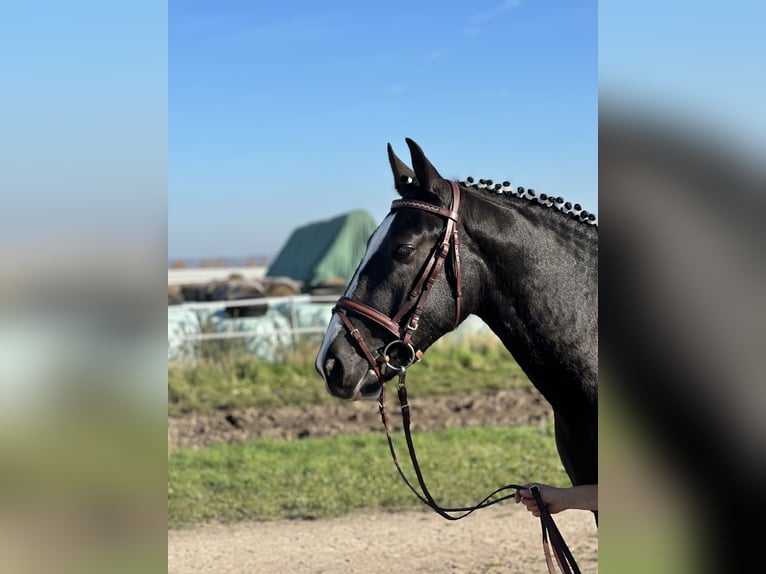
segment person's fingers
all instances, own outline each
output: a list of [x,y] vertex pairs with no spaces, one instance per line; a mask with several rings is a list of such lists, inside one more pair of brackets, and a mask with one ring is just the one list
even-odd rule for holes
[[538,507],[535,505],[531,505],[526,507],[526,510],[532,514],[533,514],[533,516],[539,517],[540,515]]
[[[540,512],[535,497],[531,492],[531,488],[536,485],[539,489],[544,503],[550,510],[550,497],[555,495],[555,491],[549,487],[533,483],[528,483],[515,492],[515,501],[523,503],[528,511],[536,517],[540,517]],[[555,508],[556,504],[553,503],[554,509],[551,510],[551,513],[559,511]]]
[[525,484],[515,491],[515,501],[518,503],[525,499],[532,497],[532,495],[529,490],[530,484]]
[[532,493],[530,492],[529,487],[527,484],[516,491],[516,495],[521,497],[524,498],[528,498],[533,497]]

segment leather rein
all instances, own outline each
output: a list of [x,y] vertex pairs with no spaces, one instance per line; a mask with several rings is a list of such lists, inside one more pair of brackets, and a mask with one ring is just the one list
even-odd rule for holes
[[[464,518],[475,511],[515,497],[515,493],[499,495],[508,490],[527,490],[524,486],[511,484],[498,488],[472,507],[441,507],[430,493],[424,481],[412,439],[410,409],[407,396],[406,370],[422,358],[423,352],[415,347],[411,339],[417,330],[428,297],[444,262],[451,252],[454,266],[456,311],[453,330],[459,325],[461,314],[461,277],[458,236],[460,189],[456,182],[450,181],[452,198],[449,209],[419,201],[401,199],[392,202],[391,211],[407,208],[423,210],[437,215],[446,220],[441,240],[435,247],[403,304],[392,318],[371,307],[343,295],[337,302],[332,312],[338,315],[373,370],[381,386],[378,405],[393,461],[404,482],[420,501],[444,518],[452,521]],[[549,545],[553,545],[553,556],[564,574],[581,574],[578,566],[543,501],[538,487],[534,485],[528,489],[533,494],[540,513],[543,546],[549,574],[555,573]],[[383,367],[398,373],[397,393],[401,409],[404,434],[413,468],[422,493],[415,488],[402,469],[394,448],[386,405],[386,386]],[[373,322],[397,337],[375,356],[357,328],[352,325],[349,315],[354,315]],[[395,350],[404,351],[406,359],[395,361],[391,355]],[[402,327],[403,320],[409,313],[409,318]]]

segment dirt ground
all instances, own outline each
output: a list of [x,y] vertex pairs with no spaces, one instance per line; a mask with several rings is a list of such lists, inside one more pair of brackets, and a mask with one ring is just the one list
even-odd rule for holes
[[[231,525],[210,525],[168,532],[168,570],[169,574],[218,573],[375,574],[388,571],[400,573],[506,574],[546,572],[539,521],[519,505],[509,502],[477,512],[461,521],[448,522],[428,510],[397,513],[357,513],[338,518],[304,521],[247,522]],[[376,403],[336,401],[328,404],[270,409],[250,409],[204,415],[195,414],[168,420],[168,448],[207,446],[219,442],[237,442],[257,437],[297,439],[360,432],[383,432]],[[547,402],[532,388],[440,396],[423,401],[412,398],[413,432],[488,424],[541,425],[553,417]],[[592,513],[583,511],[565,511],[554,518],[583,572],[597,572],[597,531]],[[400,419],[395,403],[390,406],[394,429]]]
[[[334,436],[340,434],[366,432],[382,432],[382,425],[376,403],[368,401],[334,401],[329,403],[268,409],[253,408],[208,414],[195,414],[170,418],[168,422],[168,448],[189,447],[202,447],[221,442],[239,442],[259,437],[295,439],[309,437]],[[533,387],[515,389],[476,392],[429,398],[421,401],[415,396],[410,398],[413,432],[482,425],[540,425],[553,418],[548,404]],[[401,417],[395,400],[388,405],[393,428],[397,431]]]

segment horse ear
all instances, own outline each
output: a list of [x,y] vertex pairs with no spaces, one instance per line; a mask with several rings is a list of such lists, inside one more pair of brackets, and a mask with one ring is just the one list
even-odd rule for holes
[[447,194],[449,191],[449,186],[444,185],[445,180],[438,172],[427,158],[418,144],[409,138],[405,138],[410,149],[412,164],[418,180],[424,190],[432,193],[444,200],[448,202]]
[[412,186],[417,185],[417,181],[415,172],[396,156],[390,143],[388,145],[388,156],[394,178],[394,184],[398,193],[403,196],[410,190]]

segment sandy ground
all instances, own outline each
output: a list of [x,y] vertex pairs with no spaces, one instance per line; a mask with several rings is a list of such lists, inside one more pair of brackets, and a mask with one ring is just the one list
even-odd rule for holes
[[[448,573],[473,574],[547,573],[542,545],[539,521],[521,506],[511,502],[482,510],[458,522],[449,522],[428,511],[396,513],[354,514],[334,519],[307,521],[250,522],[231,525],[208,525],[191,529],[168,531],[168,570],[169,574],[216,573],[222,574],[243,573],[273,574],[290,573],[311,574]],[[597,531],[593,515],[584,511],[567,511],[553,516],[583,573],[597,573]]]

